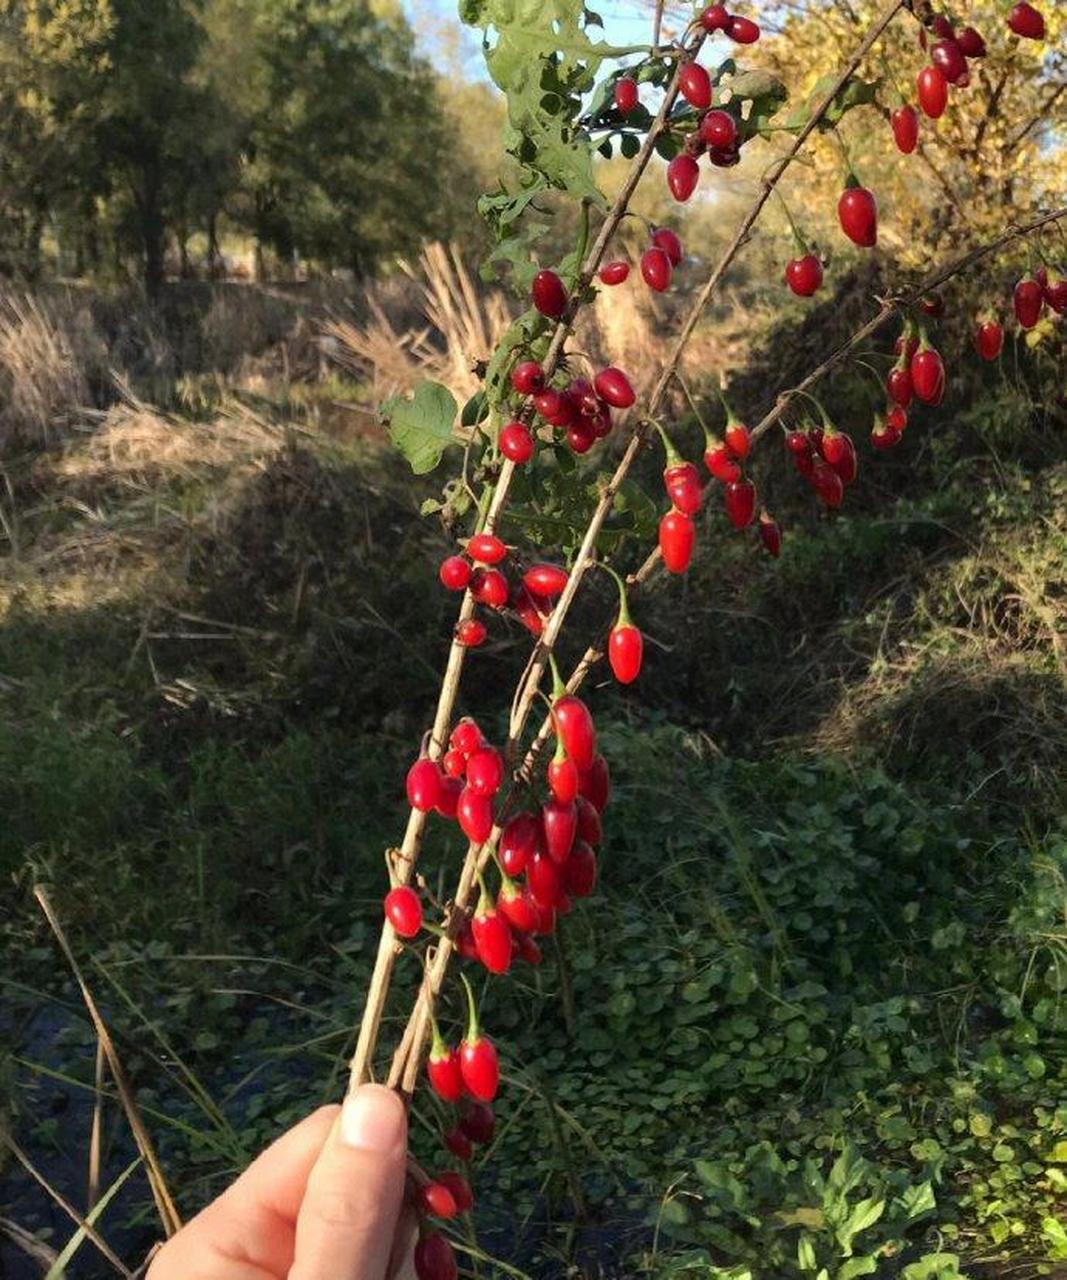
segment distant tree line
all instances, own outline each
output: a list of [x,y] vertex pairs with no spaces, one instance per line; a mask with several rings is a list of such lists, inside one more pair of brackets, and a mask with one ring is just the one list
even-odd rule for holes
[[361,0],[0,0],[0,276],[34,280],[54,262],[75,274],[106,274],[136,265],[149,291],[159,290],[171,252],[185,269],[190,239],[199,236],[209,262],[218,259],[221,227],[235,227],[252,238],[258,255],[368,274],[384,254],[409,251],[427,236],[447,236],[470,220],[472,210],[459,205],[460,192],[473,204],[474,176],[462,173],[466,153],[454,146],[436,75],[414,51],[413,34],[399,13]]

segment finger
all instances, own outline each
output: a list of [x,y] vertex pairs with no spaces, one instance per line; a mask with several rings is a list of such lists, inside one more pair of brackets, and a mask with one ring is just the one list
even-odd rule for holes
[[364,1085],[346,1098],[338,1124],[311,1172],[297,1221],[295,1260],[288,1280],[384,1280],[401,1207],[406,1169],[407,1118],[404,1104],[397,1093],[378,1085]]
[[341,1112],[336,1105],[317,1110],[264,1151],[225,1193],[194,1218],[164,1246],[151,1264],[148,1280],[259,1280],[264,1276],[285,1275],[293,1263],[295,1239],[295,1223],[309,1175]]
[[418,1230],[418,1216],[408,1200],[402,1208],[395,1234],[386,1274],[388,1280],[416,1280],[413,1265],[413,1256]]

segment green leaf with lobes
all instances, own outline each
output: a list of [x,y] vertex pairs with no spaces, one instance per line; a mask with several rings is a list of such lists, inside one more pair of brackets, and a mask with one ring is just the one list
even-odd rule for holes
[[406,458],[415,474],[424,474],[433,470],[439,463],[445,448],[454,441],[453,428],[457,413],[457,404],[450,391],[444,385],[425,380],[416,388],[412,397],[395,396],[384,402],[381,413],[393,442]]

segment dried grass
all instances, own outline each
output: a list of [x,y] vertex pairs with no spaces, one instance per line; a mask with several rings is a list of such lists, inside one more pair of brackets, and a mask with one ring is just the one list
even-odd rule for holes
[[0,449],[13,442],[48,447],[63,438],[91,402],[90,378],[105,363],[106,353],[88,307],[79,305],[73,297],[51,303],[29,295],[9,294],[0,298]]

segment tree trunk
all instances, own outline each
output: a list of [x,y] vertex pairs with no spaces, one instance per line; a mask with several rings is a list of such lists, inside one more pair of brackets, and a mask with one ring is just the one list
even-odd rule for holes
[[159,294],[165,279],[165,238],[166,230],[162,202],[162,186],[157,157],[145,164],[142,171],[142,187],[137,196],[140,216],[143,251],[144,283],[149,297],[156,298]]

